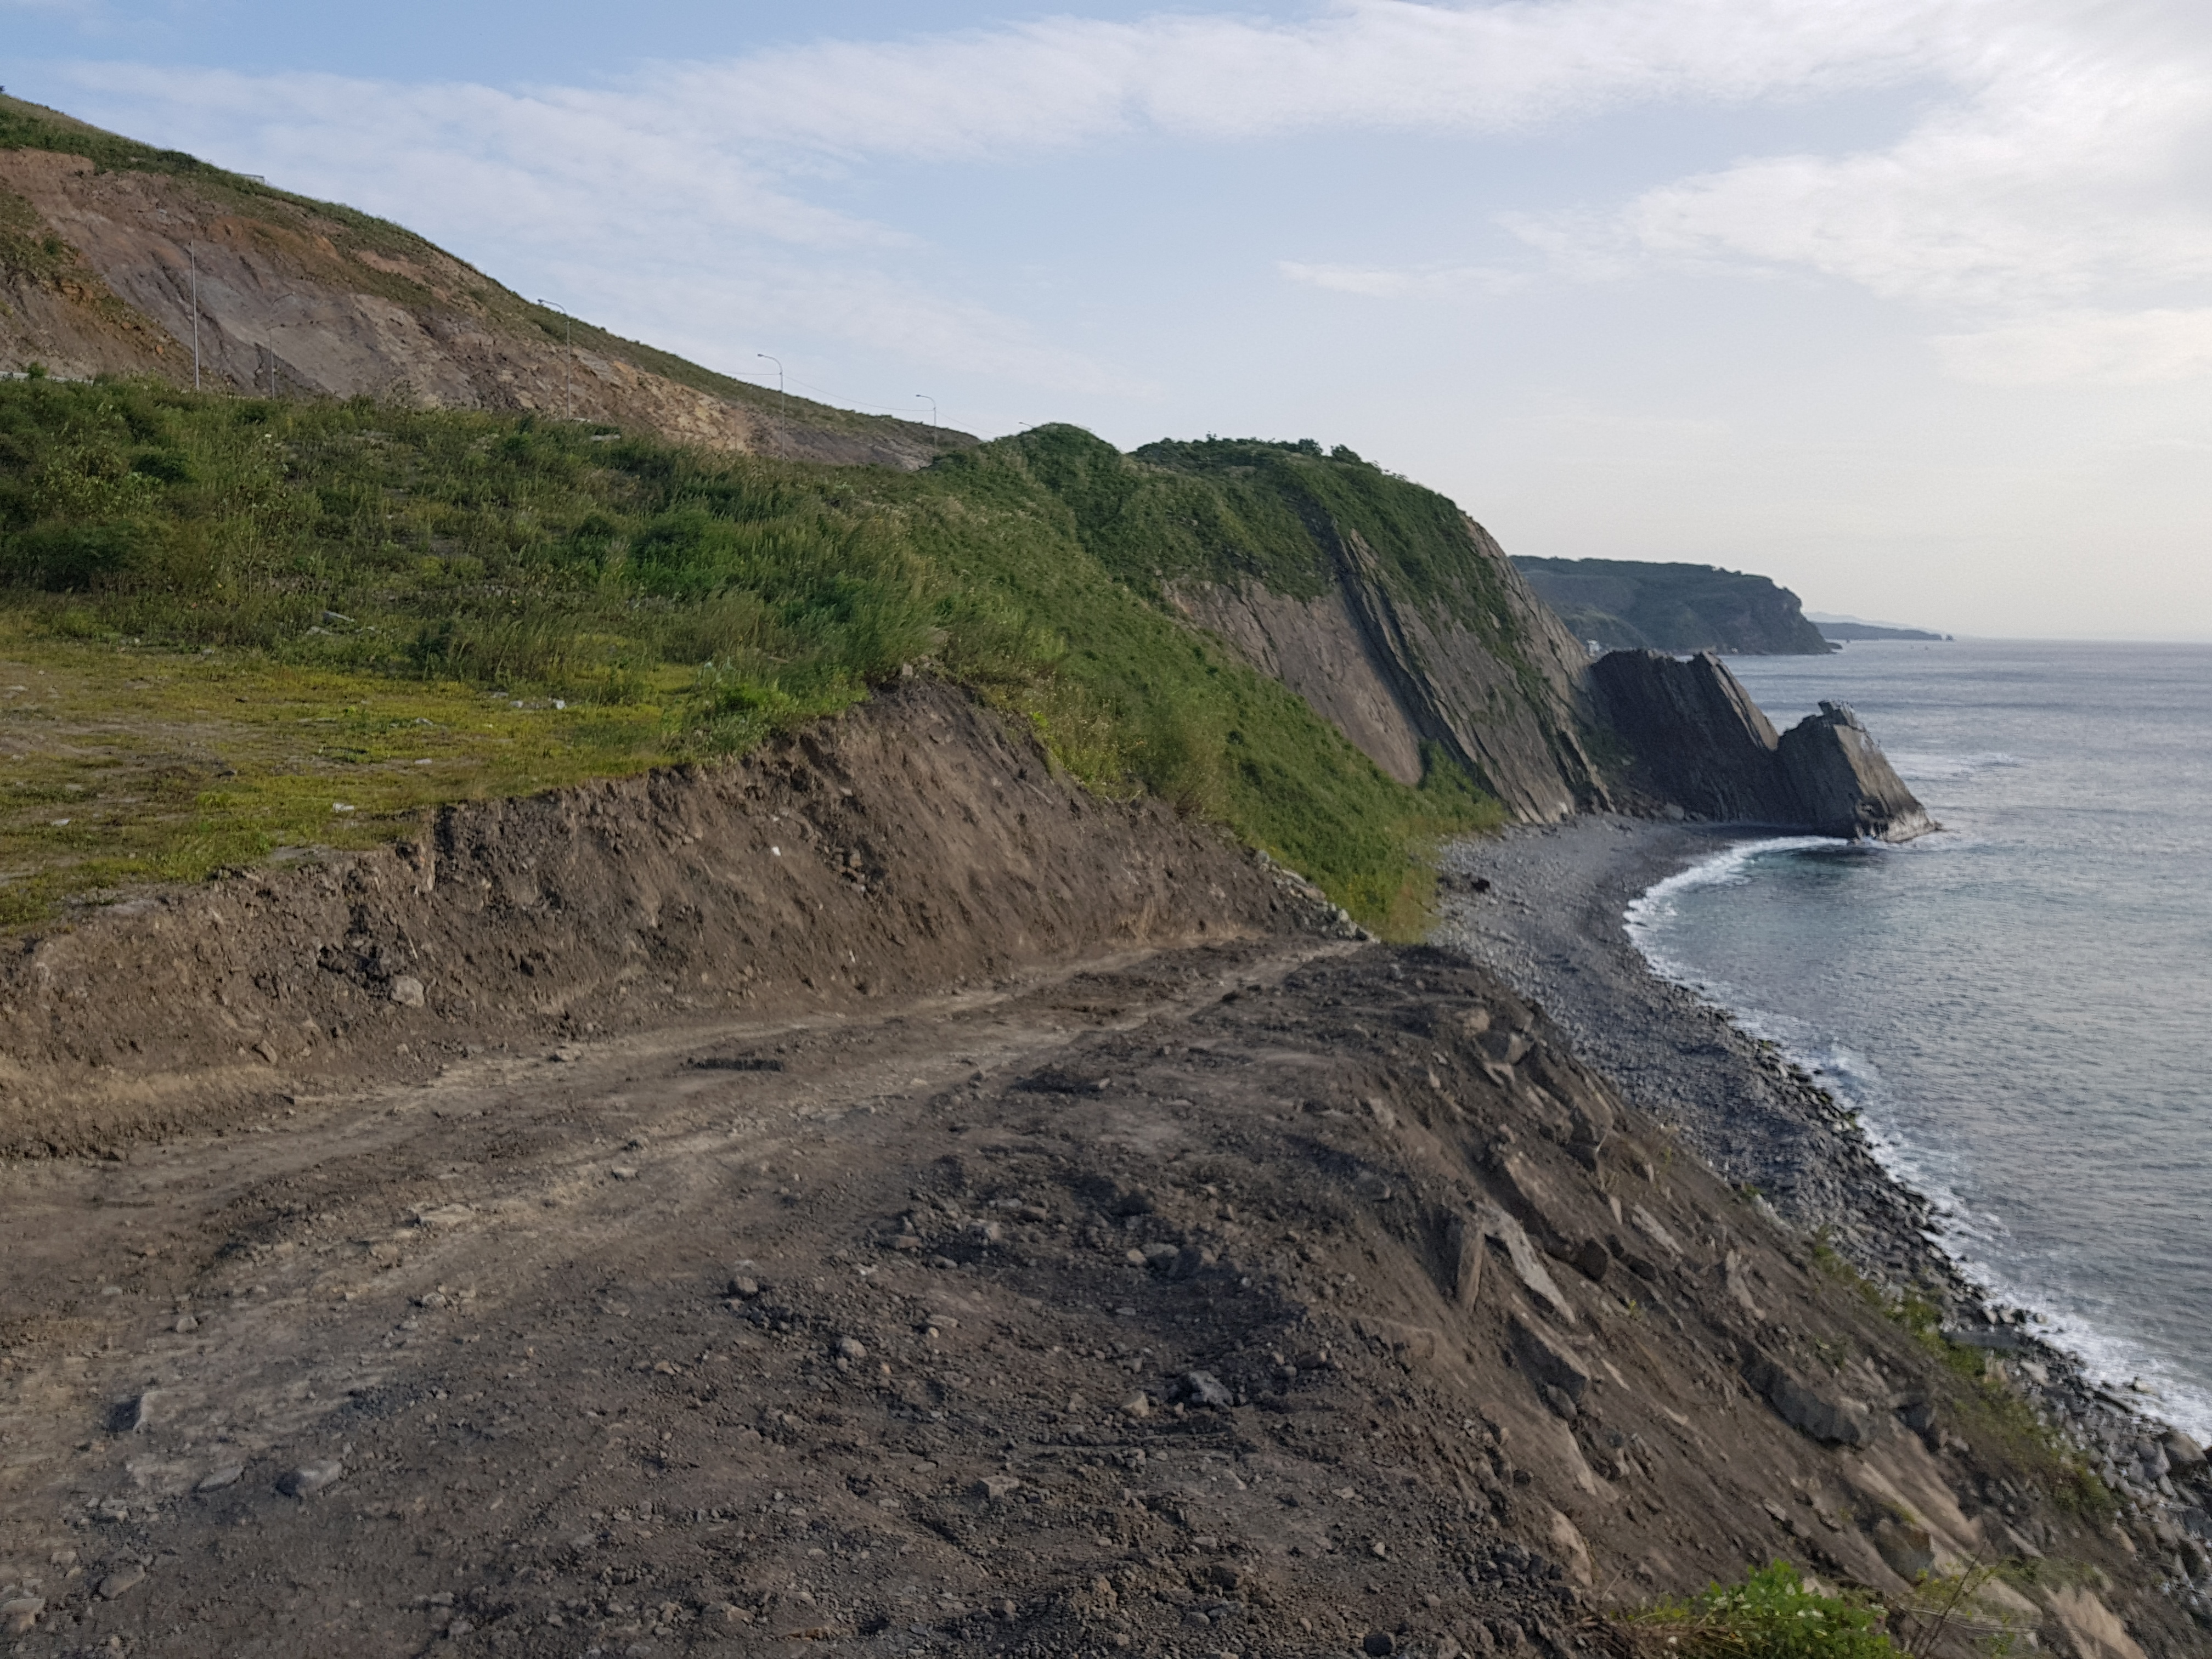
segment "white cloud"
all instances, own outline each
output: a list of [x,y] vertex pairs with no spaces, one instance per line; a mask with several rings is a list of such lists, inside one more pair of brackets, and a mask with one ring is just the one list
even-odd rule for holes
[[2212,378],[2212,308],[2150,310],[2130,313],[2090,312],[2063,313],[1973,332],[1937,337],[1934,342],[1949,374],[1962,380],[2001,387],[2071,383],[2141,385]]
[[1930,55],[2006,15],[1998,0],[1923,0],[1806,4],[1801,0],[1523,0],[1465,6],[1395,0],[1345,0],[1330,16],[1292,24],[1231,17],[1162,16],[1126,24],[1069,18],[914,42],[821,44],[760,54],[732,63],[682,66],[660,77],[663,118],[676,125],[702,119],[732,137],[811,146],[837,154],[970,159],[1083,143],[1143,128],[1189,137],[1244,138],[1345,127],[1464,132],[1516,131],[1634,100],[1792,98],[1917,77]]
[[1527,285],[1527,274],[1485,266],[1437,264],[1396,268],[1279,261],[1276,270],[1287,280],[1306,286],[1377,299],[1443,299],[1475,293],[1498,294]]

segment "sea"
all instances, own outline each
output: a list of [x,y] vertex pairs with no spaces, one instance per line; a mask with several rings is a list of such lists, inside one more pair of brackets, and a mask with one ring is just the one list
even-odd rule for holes
[[2212,646],[1959,641],[1856,642],[1826,658],[1735,657],[1729,665],[1781,729],[1828,700],[1852,704],[1942,831],[1896,848],[1753,835],[1646,891],[1629,910],[1630,935],[1656,970],[1726,1007],[1748,1030],[1775,1041],[1861,1115],[1892,1172],[1940,1203],[1945,1245],[1998,1299],[2043,1316],[2041,1334],[2081,1357],[2093,1376],[2200,1438],[2212,1438]]

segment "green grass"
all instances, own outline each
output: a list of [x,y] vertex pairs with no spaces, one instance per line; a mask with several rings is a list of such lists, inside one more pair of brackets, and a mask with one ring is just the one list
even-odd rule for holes
[[1626,1621],[1639,1650],[1681,1656],[1683,1659],[1875,1659],[1898,1651],[1880,1626],[1879,1613],[1860,1600],[1817,1593],[1807,1589],[1796,1567],[1778,1560],[1733,1586],[1713,1585],[1694,1598],[1663,1603]]
[[[545,787],[673,759],[726,757],[854,704],[912,665],[959,682],[1031,724],[1057,762],[1103,793],[1156,793],[1299,868],[1369,924],[1403,935],[1420,926],[1428,842],[1501,822],[1503,811],[1438,755],[1419,788],[1395,783],[1289,691],[1182,622],[1132,566],[1170,503],[1206,526],[1205,536],[1169,544],[1175,566],[1285,581],[1331,535],[1413,548],[1465,603],[1481,577],[1437,498],[1358,463],[1294,446],[1244,446],[1277,459],[1223,477],[1132,462],[1136,489],[1092,488],[1056,456],[1111,474],[1124,458],[1073,428],[1050,428],[948,456],[919,474],[704,454],[578,423],[377,405],[205,398],[150,383],[0,385],[0,662],[12,796],[1,792],[0,921],[35,920],[59,900],[252,861],[288,846],[394,836],[435,801]],[[1340,489],[1343,518],[1316,504]]]

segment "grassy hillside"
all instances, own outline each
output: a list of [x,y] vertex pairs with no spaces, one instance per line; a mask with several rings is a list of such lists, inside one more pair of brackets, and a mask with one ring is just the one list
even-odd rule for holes
[[[1085,486],[1072,456],[1101,476],[1123,459],[1088,435],[1056,427],[954,455],[917,474],[700,454],[592,428],[474,414],[204,398],[150,384],[0,385],[0,919],[32,920],[62,897],[251,862],[294,845],[356,843],[399,833],[433,801],[558,784],[676,758],[725,756],[852,703],[913,665],[962,681],[1031,721],[1057,758],[1102,792],[1152,791],[1216,819],[1312,877],[1370,924],[1411,927],[1424,894],[1416,849],[1425,838],[1498,821],[1498,809],[1442,763],[1418,790],[1395,784],[1291,693],[1178,623],[1136,568],[1155,542],[1170,564],[1319,573],[1304,495],[1255,471],[1223,477],[1139,465],[1150,529]],[[1419,514],[1438,499],[1357,462],[1292,446],[1260,446],[1309,478]]]

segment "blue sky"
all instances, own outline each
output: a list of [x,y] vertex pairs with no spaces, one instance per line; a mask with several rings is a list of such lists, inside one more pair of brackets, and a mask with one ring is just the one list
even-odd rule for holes
[[1516,552],[1709,561],[1776,575],[1814,607],[1987,634],[2212,638],[2212,10],[2170,0],[1339,0],[1311,4],[696,3],[280,6],[234,0],[0,0],[0,82],[95,121],[407,222],[514,287],[739,374],[781,356],[795,384],[843,404],[918,411],[933,395],[948,422],[991,434],[1050,418],[1077,421],[1124,445],[1206,431],[1340,441],[1454,495]]

